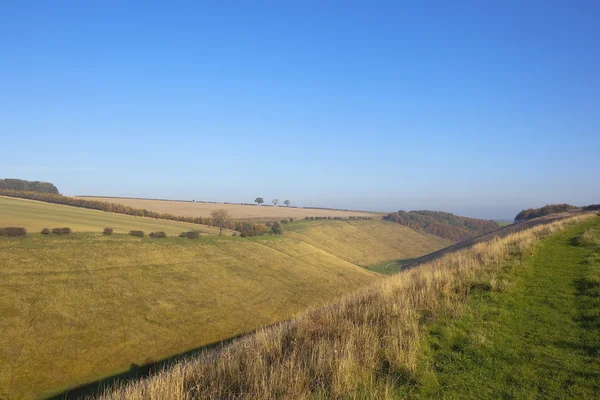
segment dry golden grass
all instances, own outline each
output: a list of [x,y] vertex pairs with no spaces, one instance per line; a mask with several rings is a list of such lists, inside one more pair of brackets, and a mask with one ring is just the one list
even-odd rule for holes
[[176,237],[159,239],[134,237],[124,234],[74,233],[62,236],[34,234],[17,238],[0,237],[0,398],[39,398],[87,382],[127,370],[131,364],[143,365],[150,360],[157,360],[277,322],[360,287],[378,278],[372,273],[304,243],[276,237],[251,238],[204,236],[194,240]]
[[473,281],[485,281],[494,290],[501,290],[502,282],[496,278],[504,262],[529,254],[540,237],[564,228],[568,224],[586,219],[593,214],[587,214],[536,227],[501,238],[477,244],[384,280],[339,301],[313,310],[290,321],[261,330],[217,351],[211,351],[178,363],[146,379],[107,389],[96,398],[125,400],[150,399],[241,399],[376,398],[392,398],[398,385],[416,378],[425,371],[419,366],[419,355],[425,322],[437,316],[452,315],[462,308]]
[[[0,196],[0,227],[9,226],[23,226],[31,233],[39,232],[44,228],[69,227],[75,232],[102,232],[105,227],[113,228],[116,233],[124,233],[133,230],[141,230],[147,233],[158,230],[163,231],[170,235],[177,235],[183,231],[196,230],[206,234],[219,235],[219,228],[203,225],[125,215],[63,205],[47,203],[32,200],[12,198]],[[226,230],[230,234],[234,231]]]
[[413,258],[421,256],[451,245],[452,242],[430,234],[419,232],[396,223],[386,221],[354,220],[322,220],[320,221],[296,221],[290,224],[283,224],[286,237],[302,241],[352,263],[363,266],[370,266],[385,261]]
[[204,217],[210,217],[211,212],[217,209],[225,209],[232,219],[247,220],[262,220],[290,218],[303,219],[308,216],[318,217],[340,217],[347,218],[351,216],[373,217],[375,219],[380,219],[382,214],[377,213],[354,211],[346,211],[315,209],[290,208],[283,206],[277,207],[213,203],[188,202],[122,198],[111,198],[89,197],[81,196],[80,198],[120,204],[136,208],[145,209],[152,211],[171,214],[181,216]]

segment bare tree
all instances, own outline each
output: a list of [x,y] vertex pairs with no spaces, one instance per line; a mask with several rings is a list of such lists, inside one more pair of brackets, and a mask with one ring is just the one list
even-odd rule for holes
[[272,202],[274,206],[277,206],[279,202],[279,199],[273,199]]
[[290,200],[285,200],[284,203],[288,208],[290,206],[291,202]]
[[222,235],[222,230],[226,225],[226,224],[229,219],[229,215],[226,209],[219,209],[211,212],[211,221],[213,225],[219,227],[220,231],[219,235]]
[[254,202],[258,204],[256,205],[260,205],[259,206],[263,203],[264,203],[264,199],[261,197],[257,197]]

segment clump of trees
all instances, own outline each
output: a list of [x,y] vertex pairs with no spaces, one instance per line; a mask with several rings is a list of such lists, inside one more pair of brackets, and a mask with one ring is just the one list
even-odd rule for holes
[[4,228],[0,228],[0,236],[23,236],[27,234],[27,232],[25,228],[21,227],[8,227]]
[[129,233],[129,235],[139,237],[144,237],[144,232],[139,230],[131,230]]
[[43,228],[40,233],[44,235],[46,235],[50,234],[50,230],[47,228]]
[[390,213],[382,219],[404,225],[413,229],[433,234],[440,237],[456,242],[461,241],[490,232],[499,228],[498,224],[494,221],[477,219],[458,216],[453,214],[444,212],[423,210],[406,212],[401,210],[395,213]]
[[34,181],[30,181],[18,179],[12,179],[8,178],[6,179],[0,179],[0,189],[4,190],[27,191],[46,193],[59,194],[59,192],[55,185],[51,183],[47,182]]
[[[52,193],[0,189],[0,195],[17,198],[22,198],[52,203],[91,209],[136,216],[168,220],[221,227],[208,217],[194,217],[178,216],[166,213],[161,213],[144,209],[140,209],[109,202],[70,197]],[[262,234],[267,232],[263,225],[253,224],[257,227],[250,229],[241,222],[228,220],[222,227],[240,232],[241,233],[244,228],[246,236],[253,236],[255,232]]]
[[515,222],[522,222],[531,219],[568,211],[578,209],[578,207],[572,205],[566,204],[554,204],[546,205],[540,208],[533,209],[533,208],[523,210],[517,214],[515,218]]
[[113,232],[113,228],[106,228],[103,230],[103,234],[107,235],[111,235]]

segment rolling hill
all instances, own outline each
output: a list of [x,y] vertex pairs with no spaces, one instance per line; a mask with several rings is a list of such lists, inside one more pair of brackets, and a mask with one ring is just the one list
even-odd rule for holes
[[[296,221],[286,224],[284,236],[241,237],[205,235],[194,241],[170,235],[167,239],[137,238],[119,232],[107,237],[99,232],[108,224],[123,233],[131,229],[160,230],[176,233],[188,229],[189,224],[137,217],[20,199],[0,198],[0,226],[25,226],[31,233],[24,237],[0,237],[0,332],[0,364],[8,367],[0,369],[0,397],[35,398],[47,396],[80,384],[130,370],[131,365],[143,365],[229,338],[290,317],[378,280],[380,276],[357,265],[366,266],[386,258],[415,257],[445,246],[447,241],[385,221]],[[67,236],[42,235],[35,232],[45,226],[69,226],[76,232]],[[207,226],[207,234],[217,230]]]
[[305,242],[347,261],[362,266],[370,266],[385,261],[417,257],[451,245],[451,241],[426,233],[418,232],[405,226],[386,221],[376,220],[322,220],[318,221],[296,221],[292,223],[282,224],[286,237]]
[[600,346],[598,331],[598,313],[600,278],[600,220],[589,213],[539,225],[447,254],[413,269],[382,280],[354,294],[300,315],[292,320],[266,328],[214,350],[210,350],[170,366],[146,378],[128,383],[117,382],[112,388],[105,388],[92,398],[104,400],[127,400],[135,398],[172,399],[256,399],[435,398],[448,394],[450,398],[573,398],[596,399],[600,393],[597,377],[600,373],[597,350]]
[[68,206],[0,196],[0,226],[19,226],[24,227],[31,232],[39,232],[42,228],[69,227],[74,231],[87,232],[100,232],[107,227],[111,227],[117,232],[127,233],[131,230],[142,230],[147,234],[153,231],[164,231],[170,235],[177,235],[183,231],[198,231],[204,234],[219,234],[218,228],[209,226],[172,221],[138,217]]

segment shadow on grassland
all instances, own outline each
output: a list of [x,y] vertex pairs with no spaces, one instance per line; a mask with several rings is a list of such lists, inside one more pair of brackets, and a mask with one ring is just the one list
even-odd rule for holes
[[239,338],[254,333],[254,330],[228,339],[198,347],[179,354],[174,355],[159,361],[150,361],[143,365],[132,364],[128,370],[121,373],[108,376],[102,379],[80,385],[55,395],[45,398],[48,400],[67,400],[76,399],[97,394],[104,388],[109,387],[117,382],[121,383],[146,377],[170,365],[189,357],[197,355],[202,352],[212,350],[217,350],[229,344]]

